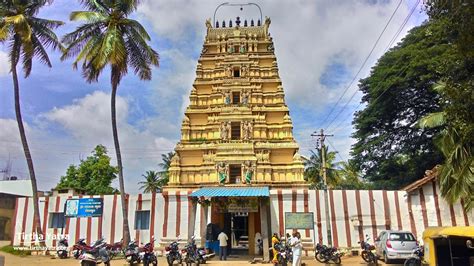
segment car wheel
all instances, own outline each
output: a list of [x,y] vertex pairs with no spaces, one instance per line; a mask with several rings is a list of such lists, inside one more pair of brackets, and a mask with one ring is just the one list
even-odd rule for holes
[[391,264],[392,262],[388,257],[386,253],[384,253],[384,262],[387,264]]

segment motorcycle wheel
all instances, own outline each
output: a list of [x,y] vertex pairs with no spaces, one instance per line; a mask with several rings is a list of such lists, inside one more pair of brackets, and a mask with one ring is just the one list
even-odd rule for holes
[[278,256],[278,265],[285,266],[287,266],[287,262],[286,261],[282,256]]
[[74,254],[74,258],[77,259],[78,259],[81,253],[80,251],[76,251],[78,252],[73,252]]
[[174,262],[172,258],[170,257],[172,256],[168,256],[166,257],[168,265],[169,266],[173,265],[173,261]]
[[336,255],[337,256],[333,256],[333,258],[331,260],[336,264],[340,264],[341,262],[341,258],[340,257]]
[[363,252],[362,250],[361,256],[365,262],[370,262],[369,256],[367,251],[365,249]]
[[111,266],[110,261],[106,261],[108,262],[104,262],[104,265],[106,266],[110,266],[110,264]]
[[81,261],[81,266],[95,266],[98,265],[94,262],[88,261]]
[[317,253],[316,256],[316,260],[321,263],[325,263],[329,261],[320,253]]
[[419,259],[415,258],[411,258],[407,259],[404,263],[404,266],[419,266],[421,265],[421,261]]
[[[371,263],[375,263],[376,265],[377,261],[377,257],[371,252],[370,251],[367,255],[368,260],[367,262]],[[387,261],[386,263],[388,264]]]

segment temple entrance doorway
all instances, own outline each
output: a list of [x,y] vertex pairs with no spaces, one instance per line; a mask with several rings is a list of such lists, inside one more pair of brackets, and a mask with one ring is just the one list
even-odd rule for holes
[[[229,239],[228,244],[228,252],[230,256],[249,255],[257,255],[256,243],[255,238],[257,232],[261,234],[261,228],[260,211],[258,207],[247,212],[235,211],[221,208],[213,205],[212,207],[211,222],[219,226],[219,228],[225,232]],[[231,199],[232,197],[227,198]]]

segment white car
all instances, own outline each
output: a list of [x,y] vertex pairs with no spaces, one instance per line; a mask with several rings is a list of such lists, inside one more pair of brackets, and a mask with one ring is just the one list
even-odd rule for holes
[[411,232],[405,231],[394,231],[388,230],[386,231],[382,231],[379,235],[375,240],[376,253],[379,258],[383,258],[383,259],[387,265],[393,260],[405,260],[411,256],[418,245],[416,239]]

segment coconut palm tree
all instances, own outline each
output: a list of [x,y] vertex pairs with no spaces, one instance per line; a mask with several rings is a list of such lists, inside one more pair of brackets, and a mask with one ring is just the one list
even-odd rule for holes
[[145,171],[147,172],[141,176],[146,179],[145,180],[138,183],[139,184],[141,184],[140,190],[143,190],[144,193],[150,193],[159,192],[161,189],[160,180],[160,176],[158,172],[150,170],[151,171]]
[[340,181],[338,185],[337,184],[337,189],[366,189],[370,188],[369,184],[362,181],[361,178],[361,173],[359,169],[355,165],[352,161],[344,161],[339,163],[339,168],[337,171],[339,178],[340,176]]
[[312,187],[320,189],[324,188],[323,179],[322,154],[324,152],[326,164],[325,165],[326,168],[327,184],[329,188],[335,188],[340,181],[340,178],[338,174],[338,169],[339,162],[334,162],[336,158],[336,152],[332,151],[328,151],[328,147],[326,145],[323,149],[319,148],[315,151],[311,151],[310,159],[305,161],[305,168],[304,175],[306,180],[311,183]]
[[32,186],[34,214],[34,221],[38,235],[42,235],[41,224],[39,212],[37,183],[32,156],[29,147],[22,119],[20,103],[20,87],[18,79],[17,66],[20,62],[26,79],[31,74],[33,59],[38,59],[38,61],[52,68],[52,64],[46,51],[47,48],[57,49],[62,47],[53,30],[63,24],[61,21],[50,20],[36,17],[40,9],[45,5],[47,1],[35,0],[4,0],[0,2],[0,43],[8,43],[10,70],[13,81],[15,113],[18,126]]
[[161,155],[162,159],[162,162],[157,165],[162,169],[159,173],[160,177],[160,182],[161,186],[167,185],[167,184],[169,180],[169,173],[168,171],[170,167],[172,158],[175,154],[175,152],[169,152],[165,154],[163,154]]
[[70,14],[70,20],[85,22],[74,31],[64,36],[62,40],[67,46],[61,59],[64,60],[71,57],[76,57],[72,67],[77,69],[78,63],[82,61],[81,67],[83,76],[87,82],[97,82],[100,75],[106,67],[110,65],[111,99],[111,116],[113,137],[117,160],[123,217],[124,230],[123,235],[124,243],[128,243],[130,237],[122,163],[116,120],[116,95],[121,79],[127,74],[129,65],[141,80],[150,80],[152,76],[152,66],[158,66],[159,55],[148,44],[150,37],[144,27],[138,21],[128,18],[137,8],[140,0],[116,0],[112,1],[100,0],[80,0],[87,11],[75,11]]

